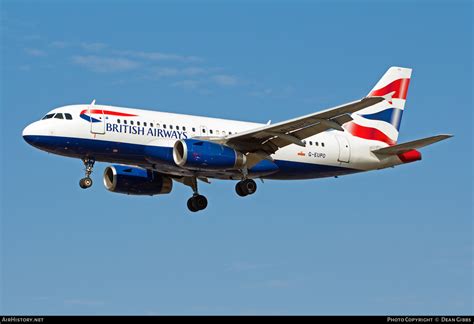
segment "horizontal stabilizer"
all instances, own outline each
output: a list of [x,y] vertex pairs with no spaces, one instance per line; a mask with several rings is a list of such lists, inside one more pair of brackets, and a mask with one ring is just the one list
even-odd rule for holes
[[374,154],[381,155],[395,155],[400,154],[426,146],[446,139],[452,137],[452,135],[446,134],[443,134],[430,137],[412,141],[400,144],[379,149],[372,151]]

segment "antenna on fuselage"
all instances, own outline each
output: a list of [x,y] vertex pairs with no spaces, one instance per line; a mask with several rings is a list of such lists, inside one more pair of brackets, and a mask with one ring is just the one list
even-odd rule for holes
[[[89,106],[88,106],[87,110],[89,117],[90,119],[91,117],[90,118],[91,114],[90,116],[91,112],[91,107],[95,106],[96,99],[95,101],[95,98]],[[90,120],[92,120],[91,118]],[[91,126],[92,128],[92,125]]]

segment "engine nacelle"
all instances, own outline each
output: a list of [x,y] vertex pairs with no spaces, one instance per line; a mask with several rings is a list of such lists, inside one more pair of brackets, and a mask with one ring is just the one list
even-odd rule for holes
[[103,179],[105,187],[111,192],[135,195],[150,195],[167,194],[171,192],[173,183],[170,177],[163,176],[155,171],[134,167],[119,165],[112,165],[105,168]]
[[173,158],[175,163],[180,166],[191,169],[220,170],[229,170],[242,168],[246,162],[246,157],[241,153],[227,146],[203,140],[189,139],[178,140],[174,145],[173,152]]

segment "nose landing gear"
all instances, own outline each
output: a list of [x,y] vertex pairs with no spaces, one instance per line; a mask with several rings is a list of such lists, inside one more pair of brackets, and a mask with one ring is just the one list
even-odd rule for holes
[[92,186],[93,182],[90,176],[93,170],[93,168],[95,161],[93,158],[85,158],[82,160],[85,166],[85,177],[80,180],[79,184],[81,188],[86,189]]

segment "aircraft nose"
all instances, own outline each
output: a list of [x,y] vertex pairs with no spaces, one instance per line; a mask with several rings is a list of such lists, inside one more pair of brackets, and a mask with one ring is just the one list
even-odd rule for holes
[[37,142],[38,137],[35,131],[35,123],[32,123],[24,128],[22,134],[23,138],[28,144],[33,145]]

